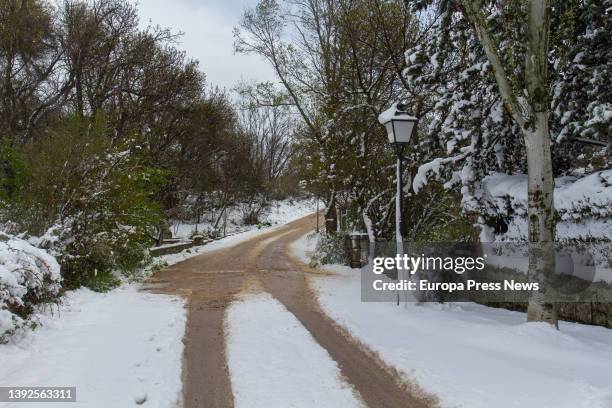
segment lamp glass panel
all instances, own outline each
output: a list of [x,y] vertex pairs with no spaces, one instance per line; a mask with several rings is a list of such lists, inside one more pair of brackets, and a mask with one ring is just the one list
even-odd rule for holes
[[413,129],[414,125],[414,121],[398,120],[393,120],[394,123],[396,143],[400,143],[401,144],[405,143],[409,143],[410,139]]

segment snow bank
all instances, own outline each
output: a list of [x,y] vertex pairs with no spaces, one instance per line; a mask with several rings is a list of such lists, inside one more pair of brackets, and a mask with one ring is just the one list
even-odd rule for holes
[[[201,246],[196,246],[176,254],[164,255],[156,258],[165,264],[172,265],[189,258],[195,256],[205,253],[233,246],[259,235],[270,232],[288,223],[309,215],[314,213],[316,209],[316,203],[311,200],[293,201],[286,200],[273,205],[268,216],[269,221],[273,226],[260,228],[254,226],[250,229],[234,233],[228,236]],[[183,223],[183,230],[185,231],[189,229]]]
[[[312,214],[316,211],[316,201],[311,199],[306,200],[285,200],[273,202],[267,214],[265,219],[273,225],[285,224],[296,220],[306,216]],[[321,210],[323,207],[321,204]]]
[[310,263],[316,250],[317,244],[319,240],[319,235],[315,233],[310,233],[303,236],[299,239],[295,241],[291,244],[291,250],[294,256],[302,262],[306,264]]
[[232,304],[227,311],[227,345],[228,363],[236,407],[258,408],[279,407],[305,408],[310,407],[333,408],[340,407],[347,408],[363,406],[350,385],[341,379],[339,368],[326,351],[312,338],[310,334],[290,312],[268,294],[247,295]]
[[54,258],[46,252],[31,245],[27,242],[10,235],[0,232],[0,342],[4,341],[9,335],[25,323],[15,312],[19,310],[26,310],[32,307],[34,303],[57,296],[61,286],[60,266]]
[[[442,406],[473,408],[549,407],[562,408],[608,408],[612,406],[612,330],[588,325],[560,322],[560,332],[543,323],[525,323],[525,314],[486,307],[472,303],[405,305],[398,307],[393,304],[361,302],[360,272],[341,265],[326,266],[325,269],[335,273],[332,277],[320,275],[312,278],[319,301],[326,313],[372,349],[385,361],[410,377],[427,391],[440,397]],[[298,257],[308,245],[303,239],[292,247]]]
[[[263,215],[261,219],[262,223],[268,222],[273,225],[285,224],[298,219],[315,212],[316,206],[316,202],[311,199],[299,200],[288,199],[272,202],[269,208]],[[245,226],[242,222],[242,213],[239,207],[233,207],[228,209],[227,228],[227,233],[241,232],[245,230],[257,229],[257,226]],[[177,222],[172,226],[171,230],[174,236],[178,238],[188,238],[195,233],[196,227],[196,223],[189,223]],[[214,225],[214,221],[208,221],[197,224],[197,231],[200,233],[212,230]],[[214,213],[212,218],[216,219]]]
[[140,401],[144,407],[169,408],[179,406],[181,395],[181,370],[183,347],[182,341],[186,318],[183,300],[176,297],[139,292],[137,286],[128,286],[103,294],[84,289],[67,293],[58,313],[38,316],[43,325],[35,331],[27,333],[19,343],[0,345],[0,385],[5,386],[77,386],[77,402],[69,405],[76,407],[137,407]]

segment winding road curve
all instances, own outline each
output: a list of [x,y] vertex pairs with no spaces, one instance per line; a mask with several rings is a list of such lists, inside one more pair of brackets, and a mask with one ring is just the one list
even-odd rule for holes
[[422,408],[435,406],[432,398],[421,394],[413,385],[401,379],[399,374],[385,364],[372,352],[337,325],[322,311],[308,284],[308,276],[319,272],[310,268],[292,257],[288,245],[314,228],[315,219],[313,215],[301,219],[233,246],[193,257],[159,272],[151,280],[151,290],[162,293],[178,294],[187,298],[188,310],[183,369],[183,401],[185,408],[225,408],[234,406],[225,353],[224,318],[225,310],[236,295],[257,280],[263,288],[283,304],[302,324],[337,363],[345,380],[353,386],[366,406],[373,408]]

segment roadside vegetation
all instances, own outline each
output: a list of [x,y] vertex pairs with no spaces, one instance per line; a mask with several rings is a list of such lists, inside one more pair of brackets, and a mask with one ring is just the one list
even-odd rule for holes
[[[400,100],[418,117],[418,128],[405,152],[401,229],[404,240],[416,242],[523,240],[535,236],[532,247],[558,239],[609,244],[611,237],[605,223],[612,215],[610,148],[612,113],[609,88],[611,67],[609,0],[552,1],[544,11],[517,4],[490,0],[475,8],[476,1],[400,0],[263,0],[245,12],[235,31],[235,52],[262,56],[275,71],[277,82],[240,83],[232,94],[209,83],[197,62],[176,47],[179,34],[155,25],[142,30],[136,6],[128,0],[0,0],[0,231],[51,253],[60,263],[63,289],[85,286],[103,291],[116,286],[120,275],[134,276],[151,261],[147,249],[169,237],[171,225],[208,223],[207,234],[221,235],[229,213],[239,211],[242,224],[261,225],[272,201],[307,193],[324,201],[328,236],[321,245],[338,249],[346,231],[366,232],[372,241],[393,239],[395,228],[395,156],[377,116]],[[540,300],[536,319],[556,320]],[[527,196],[511,186],[536,188]],[[548,27],[542,39],[530,28]],[[0,290],[8,290],[6,280],[0,279]],[[554,209],[553,196],[564,197]]]
[[[214,213],[217,217],[208,233],[219,235],[227,208],[240,209],[243,224],[256,225],[262,222],[272,200],[299,195],[295,172],[292,120],[282,107],[261,107],[208,83],[197,62],[175,47],[180,35],[155,25],[141,30],[135,3],[122,0],[63,1],[29,0],[0,0],[0,229],[12,240],[23,240],[52,254],[61,264],[61,287],[68,290],[83,285],[102,292],[118,285],[120,274],[134,276],[151,261],[147,249],[166,238],[173,220],[196,223]],[[0,275],[0,293],[9,293],[15,284],[27,291],[34,290],[26,277],[15,269]],[[24,319],[31,310],[9,295],[1,310],[17,310]],[[9,265],[8,255],[2,252],[1,265]],[[58,295],[60,290],[48,290],[44,298]],[[26,296],[35,303],[38,297],[30,292]]]
[[[530,275],[534,278],[555,267],[551,249],[555,240],[603,242],[604,266],[611,264],[606,249],[612,239],[606,223],[612,215],[610,143],[612,108],[609,91],[611,50],[607,44],[611,29],[610,4],[607,0],[510,2],[462,0],[357,0],[263,0],[245,12],[236,33],[236,52],[263,56],[274,70],[280,85],[262,84],[243,90],[266,104],[289,105],[302,120],[299,134],[300,162],[306,187],[328,203],[328,231],[366,231],[371,239],[393,239],[395,228],[395,151],[388,143],[385,131],[376,118],[399,100],[418,118],[417,129],[404,153],[401,234],[408,241],[437,242],[517,240],[530,243]],[[556,322],[555,309],[543,299],[531,299],[529,319]],[[605,210],[594,204],[594,211],[578,211],[586,203],[604,202]],[[563,190],[570,183],[582,186],[570,197]],[[561,216],[568,204],[574,216]]]

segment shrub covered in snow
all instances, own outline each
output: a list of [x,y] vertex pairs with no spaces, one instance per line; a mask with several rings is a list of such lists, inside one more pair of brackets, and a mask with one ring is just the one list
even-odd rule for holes
[[[556,239],[560,242],[574,244],[587,244],[598,266],[609,268],[612,264],[612,195],[612,170],[603,170],[581,177],[566,176],[555,179],[554,203],[558,217],[556,225]],[[494,173],[482,179],[470,200],[464,200],[464,209],[479,215],[478,222],[481,231],[480,238],[482,242],[509,241],[526,241],[528,234],[527,211],[527,176],[523,174],[510,175]]]
[[0,195],[0,223],[12,223],[11,233],[22,233],[32,236],[43,236],[34,246],[47,248],[61,263],[64,286],[72,288],[84,285],[94,288],[99,287],[100,279],[109,281],[112,270],[132,271],[141,267],[146,261],[146,249],[151,243],[154,226],[160,224],[161,206],[154,199],[166,179],[164,170],[149,167],[132,154],[132,144],[113,141],[106,118],[101,115],[94,117],[91,123],[82,118],[72,116],[63,121],[46,136],[21,153],[27,172],[19,186],[10,194]]
[[[554,197],[556,210],[559,217],[557,224],[557,239],[562,240],[599,241],[611,241],[612,233],[612,169],[593,173],[584,177],[561,177],[556,179]],[[482,215],[483,228],[491,227],[483,238],[484,241],[509,240],[525,240],[527,235],[527,176],[522,174],[510,175],[495,173],[484,178],[476,192],[472,206],[466,209]]]
[[60,267],[55,258],[46,252],[31,245],[25,241],[10,235],[0,232],[0,343],[4,342],[18,329],[28,324],[27,318],[32,312],[35,304],[50,301],[58,296],[61,285]]
[[344,245],[344,234],[340,233],[333,233],[327,232],[321,234],[316,246],[311,262],[312,266],[327,264],[348,264],[348,259]]

